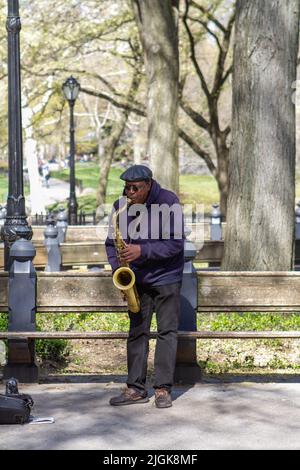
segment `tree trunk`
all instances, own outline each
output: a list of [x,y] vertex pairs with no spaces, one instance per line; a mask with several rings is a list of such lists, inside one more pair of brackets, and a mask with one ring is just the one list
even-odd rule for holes
[[140,123],[134,126],[133,139],[133,152],[134,164],[142,164],[142,160],[146,157],[146,134],[147,132],[145,126],[145,120],[143,119]]
[[296,78],[296,69],[299,29],[299,0],[237,0],[237,11],[234,54],[232,143],[229,161],[229,191],[224,259],[222,268],[226,270],[292,270],[293,262],[295,184],[295,109],[292,99],[292,85]]
[[133,5],[141,39],[143,45],[148,83],[147,115],[148,123],[148,154],[150,158],[150,165],[156,179],[166,188],[178,192],[179,184],[178,139],[177,134],[178,97],[179,60],[178,55],[178,36],[177,32],[178,22],[178,2],[170,0],[133,0]]
[[126,124],[127,118],[123,112],[119,121],[114,123],[112,128],[111,133],[106,142],[104,149],[102,158],[100,161],[100,174],[96,198],[97,204],[96,217],[97,223],[103,218],[104,214],[104,204],[106,195],[108,178],[111,165],[116,147],[123,132]]
[[[121,114],[120,120],[113,123],[111,133],[104,146],[102,158],[100,160],[100,174],[96,199],[97,204],[96,217],[98,223],[104,215],[104,206],[106,195],[108,179],[110,169],[116,147],[123,132],[130,112],[130,109],[125,109]],[[129,92],[127,97],[128,103],[134,99],[139,87],[141,79],[141,76],[138,65],[134,72]]]
[[227,211],[228,189],[228,170],[229,150],[225,143],[220,150],[220,147],[218,150],[217,157],[218,163],[217,167],[216,178],[220,195],[220,210],[223,218],[225,221]]
[[38,160],[37,143],[33,136],[32,120],[34,112],[29,106],[25,106],[22,111],[23,122],[24,132],[24,156],[26,160],[28,170],[30,193],[30,211],[31,215],[40,214],[46,212],[45,205],[42,195],[43,193],[42,188],[41,179],[38,172]]

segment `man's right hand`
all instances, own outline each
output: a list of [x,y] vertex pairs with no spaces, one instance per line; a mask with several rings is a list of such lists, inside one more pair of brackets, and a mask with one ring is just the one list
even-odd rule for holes
[[121,262],[124,262],[129,263],[136,260],[137,259],[141,256],[141,245],[135,244],[130,244],[123,248],[120,252],[120,253]]

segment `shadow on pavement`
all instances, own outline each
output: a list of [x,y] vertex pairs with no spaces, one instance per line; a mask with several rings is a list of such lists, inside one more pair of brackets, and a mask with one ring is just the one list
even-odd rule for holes
[[39,383],[43,384],[68,383],[117,383],[121,384],[126,382],[126,375],[92,375],[88,374],[76,375],[62,375],[58,374],[56,375],[50,375],[44,376],[40,378]]
[[[85,374],[83,375],[51,375],[40,379],[39,384],[46,384],[83,384],[94,383],[109,384],[114,385],[112,384],[120,385],[120,390],[126,383],[126,375],[91,375]],[[188,390],[194,386],[191,384],[175,384],[173,389],[172,396],[174,401],[179,397],[188,391]],[[154,397],[154,391],[150,379],[147,383],[148,394],[149,398]]]
[[203,374],[202,383],[206,384],[223,383],[240,383],[244,382],[263,383],[300,383],[300,374],[288,374],[284,373],[280,374],[253,374],[249,373],[245,374],[227,374],[211,375],[207,375]]
[[[300,374],[289,374],[285,373],[269,374],[246,373],[226,374],[215,374],[217,375],[203,373],[202,380],[198,383],[207,384],[230,383],[254,382],[255,383],[300,383]],[[48,374],[50,375],[41,376],[39,382],[41,384],[72,383],[76,384],[95,383],[126,384],[127,375],[121,375],[109,374],[105,375],[85,374],[72,374],[68,375],[58,374]],[[188,389],[193,386],[193,384],[181,383],[175,383],[174,388],[181,389],[181,388]],[[152,387],[152,377],[147,382],[147,386],[150,390]],[[0,382],[4,382],[4,381],[1,371],[0,374]]]

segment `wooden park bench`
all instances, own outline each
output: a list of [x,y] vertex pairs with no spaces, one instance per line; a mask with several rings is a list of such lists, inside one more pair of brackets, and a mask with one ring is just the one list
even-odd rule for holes
[[[220,312],[261,312],[300,312],[300,272],[206,272],[197,272],[197,303],[195,311],[203,313]],[[58,314],[70,312],[78,313],[91,312],[125,312],[127,307],[118,291],[113,287],[111,273],[75,272],[52,273],[38,272],[36,290],[36,311],[43,314],[52,313]],[[199,369],[196,362],[196,340],[203,339],[227,339],[300,338],[300,331],[205,331],[185,328],[179,331],[179,365],[184,381],[189,382],[190,371]],[[0,339],[8,339],[10,343],[18,342],[29,346],[35,339],[127,339],[127,333],[120,331],[35,331],[35,327],[30,330],[14,331],[0,331]],[[8,274],[1,272],[0,277],[0,312],[8,312]],[[25,377],[22,381],[36,381],[37,379],[26,379],[27,370],[25,365]],[[156,332],[151,332],[150,338],[156,338]],[[26,360],[30,361],[29,352]],[[33,348],[28,346],[28,350]]]
[[[218,271],[214,272],[197,272],[198,292],[197,311],[202,313],[219,312],[290,312],[300,312],[300,272],[227,272]],[[38,313],[61,313],[72,312],[76,313],[91,312],[126,312],[126,305],[119,292],[113,287],[111,273],[75,273],[71,272],[51,273],[39,272],[37,276],[37,294],[36,305]],[[183,338],[294,338],[300,338],[300,331],[233,331],[229,332],[209,331],[180,331],[179,336]],[[11,332],[0,332],[0,339],[7,338],[66,338],[70,339],[81,338],[126,338],[128,333],[120,332],[78,332],[72,331],[56,332],[39,332],[35,331]],[[8,299],[7,295],[8,275],[2,272],[0,276],[0,312],[8,312]]]
[[[62,268],[69,268],[75,266],[102,266],[108,263],[105,249],[104,242],[90,241],[86,241],[82,242],[67,242],[60,245],[62,260]],[[203,263],[208,262],[221,262],[223,251],[223,242],[206,240],[203,246],[197,252],[195,262]],[[33,242],[36,249],[36,255],[34,261],[35,268],[42,269],[47,265],[47,250],[44,244],[37,242]],[[4,250],[3,245],[0,248],[0,270],[4,270]]]
[[[107,225],[80,226],[80,225],[75,226],[69,225],[67,229],[66,236],[66,243],[81,242],[100,242],[105,240],[107,235],[108,229]],[[33,231],[33,235],[32,240],[34,243],[38,242],[42,243],[44,239],[44,234],[45,226],[32,226]],[[204,239],[210,239],[210,224],[206,222],[202,224],[203,235]],[[194,223],[188,223],[187,226],[193,234],[194,233],[198,224]],[[223,235],[225,232],[226,223],[222,223],[222,229]]]
[[[97,242],[104,241],[107,235],[108,230],[107,225],[81,226],[73,226],[69,225],[67,229],[66,236],[66,242],[80,242],[93,241]],[[44,237],[45,226],[32,226],[33,234],[32,241],[35,243],[43,243]]]
[[[107,264],[107,260],[104,242],[88,241],[82,242],[68,242],[61,244],[62,264],[62,269],[78,266],[102,266]],[[199,249],[197,249],[196,256],[194,260],[197,263],[215,263],[220,264],[223,256],[224,242],[220,241],[205,240],[204,245]],[[37,252],[35,257],[34,264],[37,269],[44,269],[47,263],[47,251],[45,246],[40,243],[34,243]],[[300,265],[300,240],[297,240],[295,246],[295,265]],[[3,270],[4,266],[4,258],[3,245],[0,249],[0,270]]]
[[[66,242],[61,244],[62,269],[70,269],[71,267],[92,266],[104,266],[107,262],[106,253],[104,243],[107,233],[107,226],[103,225],[98,225],[94,226],[68,226],[66,234]],[[196,251],[195,263],[208,263],[212,266],[216,267],[220,265],[222,260],[224,248],[224,240],[209,240],[210,230],[210,223],[203,223],[202,228],[204,239],[204,244],[203,246],[196,243]],[[34,260],[34,264],[37,269],[44,269],[47,263],[47,251],[44,242],[44,234],[45,226],[33,226],[33,242],[37,252]],[[300,240],[296,240],[295,247],[295,265],[300,266]],[[0,271],[4,266],[3,243],[0,247]],[[187,224],[191,231],[191,239],[193,240],[195,231],[198,230],[196,224]],[[226,223],[222,223],[222,233],[225,234]]]

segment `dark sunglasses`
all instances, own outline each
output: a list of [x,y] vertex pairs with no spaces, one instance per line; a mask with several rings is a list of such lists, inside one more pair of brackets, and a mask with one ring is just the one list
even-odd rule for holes
[[129,191],[132,190],[133,192],[137,192],[145,187],[145,185],[140,186],[133,184],[126,184],[124,187],[125,191]]

